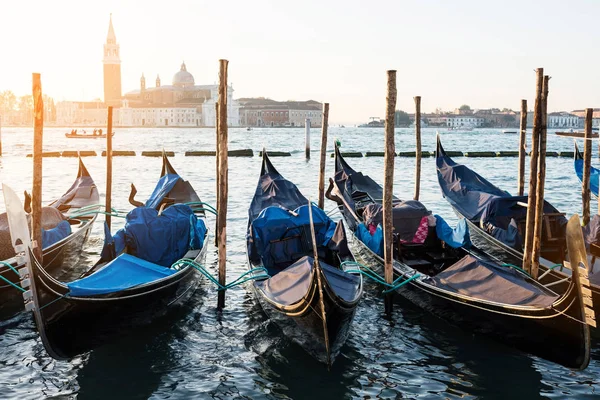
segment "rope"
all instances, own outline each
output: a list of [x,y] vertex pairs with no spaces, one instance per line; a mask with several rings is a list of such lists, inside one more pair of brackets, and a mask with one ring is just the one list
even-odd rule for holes
[[21,292],[25,292],[26,290],[18,285],[12,282],[8,279],[1,275],[0,276],[0,280],[2,280],[15,288],[21,291]]
[[97,214],[109,215],[116,218],[126,218],[126,216],[122,215],[120,215],[118,211],[115,210],[116,212],[109,213],[104,211],[89,211],[70,215],[67,219],[76,219],[83,216]]
[[216,208],[215,208],[209,204],[204,202],[187,202],[185,204],[191,207],[192,206],[199,205],[207,207],[212,210],[215,214],[216,216],[217,212]]
[[2,261],[0,261],[0,265],[4,265],[6,266],[13,271],[19,276],[20,276],[19,272],[9,263]]
[[[226,290],[242,284],[248,281],[263,279],[266,279],[270,277],[265,267],[257,267],[245,272],[240,276],[230,283],[226,285],[221,285],[215,277],[202,265],[190,259],[180,259],[174,263],[171,267],[172,268],[179,266],[185,265],[193,267],[203,275],[216,286],[218,291]],[[243,279],[245,277],[250,274],[254,273],[260,271],[265,273]]]
[[[354,270],[345,270],[345,272],[350,273],[358,273],[371,279],[384,286],[388,288],[381,293],[386,294],[394,291],[420,276],[422,275],[417,272],[413,275],[407,279],[401,282],[400,281],[404,278],[404,274],[400,276],[390,284],[386,282],[384,278],[368,267],[359,263],[352,261],[345,261],[340,264],[340,267],[347,265],[355,265],[359,267],[358,269]],[[363,267],[366,270],[362,270]]]
[[530,277],[530,274],[526,272],[526,271],[519,267],[515,265],[507,263],[502,263],[501,266],[514,268],[515,269]]
[[39,308],[40,311],[46,307],[68,296],[69,293],[67,293],[55,299],[44,305]]

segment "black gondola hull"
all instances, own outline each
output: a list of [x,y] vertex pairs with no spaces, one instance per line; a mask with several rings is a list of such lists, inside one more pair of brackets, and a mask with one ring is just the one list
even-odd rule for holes
[[[523,258],[523,254],[510,247],[488,234],[477,225],[468,220],[469,230],[473,243],[482,250],[491,255],[506,263],[522,267]],[[542,278],[539,282],[545,285],[560,281],[571,274],[567,268],[556,267],[554,271],[552,271]],[[598,285],[590,284],[595,314],[600,313],[600,288]],[[552,290],[558,293],[564,293],[568,288],[571,280],[551,285]],[[539,275],[542,276],[554,264],[546,260],[540,259],[540,271]],[[591,331],[594,336],[600,335],[600,330],[591,326]],[[455,208],[454,211],[459,217],[464,218]]]
[[[413,280],[396,292],[418,306],[459,328],[489,337],[499,342],[522,351],[574,369],[583,369],[587,364],[586,337],[581,323],[566,313],[561,314],[562,309],[545,308],[533,310],[516,307],[510,308],[490,304],[486,305],[440,291],[430,285],[418,280]],[[383,260],[372,253],[356,238],[355,244],[361,257],[371,265],[377,266],[379,273],[383,273]],[[570,287],[571,295],[567,296],[559,306],[570,310],[576,308],[577,293],[572,284]],[[402,275],[395,261],[394,270],[395,279]]]
[[[52,279],[39,268],[39,264],[32,262],[33,273],[38,300],[39,310],[33,311],[41,317],[35,320],[46,349],[51,356],[58,359],[68,359],[93,349],[129,333],[134,329],[147,325],[155,319],[164,315],[173,307],[184,303],[194,292],[200,283],[201,275],[192,267],[188,267],[169,277],[156,282],[111,294],[86,297],[69,297],[65,286]],[[207,241],[205,238],[205,246],[195,261],[201,262],[206,253]]]
[[325,309],[327,332],[330,354],[327,360],[327,348],[325,342],[325,335],[321,313],[321,306],[319,302],[319,296],[316,279],[314,279],[306,296],[298,303],[292,306],[286,306],[274,303],[268,299],[260,289],[253,285],[254,294],[266,315],[279,326],[284,335],[299,345],[312,356],[321,362],[328,364],[332,363],[348,337],[358,302],[349,303],[342,300],[334,294],[330,287],[326,283],[323,292],[323,302]]

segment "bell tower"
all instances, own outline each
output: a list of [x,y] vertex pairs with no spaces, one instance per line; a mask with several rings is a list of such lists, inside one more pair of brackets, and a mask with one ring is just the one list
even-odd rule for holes
[[117,43],[112,22],[112,14],[110,14],[109,28],[106,41],[104,45],[103,70],[104,74],[104,101],[106,105],[118,106],[120,105],[122,89],[121,88],[120,47]]

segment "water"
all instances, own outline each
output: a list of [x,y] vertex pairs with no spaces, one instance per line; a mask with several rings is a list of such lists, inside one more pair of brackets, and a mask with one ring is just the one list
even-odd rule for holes
[[[483,337],[474,336],[431,316],[398,297],[392,321],[383,318],[383,303],[374,284],[368,283],[347,343],[330,371],[280,334],[278,328],[267,321],[247,287],[238,287],[227,292],[227,307],[220,315],[216,310],[216,291],[205,282],[186,307],[130,337],[67,362],[51,360],[45,353],[28,313],[0,323],[0,397],[22,399],[48,397],[91,399],[194,398],[310,399],[375,398],[597,398],[600,387],[600,351],[595,350],[590,366],[585,372],[576,372],[512,350]],[[215,203],[215,157],[183,157],[186,150],[214,150],[214,129],[118,129],[113,141],[115,150],[169,150],[177,152],[171,161],[178,172],[192,183],[204,202]],[[273,151],[292,151],[292,157],[273,158],[273,164],[307,196],[317,200],[319,131],[312,130],[312,159],[304,160],[304,129],[230,129],[230,149],[251,148],[257,153],[264,146]],[[228,281],[245,271],[245,231],[248,206],[254,192],[260,168],[260,157],[229,159],[230,194],[228,212]],[[148,197],[160,173],[160,158],[136,157],[114,157],[113,207],[127,210],[130,182],[137,184],[139,200]],[[31,186],[32,163],[25,155],[31,152],[32,129],[3,128],[2,134],[4,155],[0,160],[0,180],[20,193]],[[574,174],[571,158],[548,158],[546,198],[569,215],[581,211],[580,185]],[[446,150],[477,151],[517,150],[518,135],[501,134],[497,129],[477,132],[442,132]],[[505,190],[516,192],[517,158],[459,158]],[[44,201],[57,197],[70,185],[76,172],[76,158],[44,158]],[[383,151],[383,129],[330,128],[330,137],[340,138],[343,151]],[[455,217],[439,191],[433,158],[423,158],[421,200],[433,211],[455,222]],[[71,140],[64,138],[64,129],[45,129],[44,150],[103,150],[104,140]],[[415,158],[396,158],[395,191],[402,198],[412,197]],[[381,183],[383,178],[383,158],[348,159],[355,169],[364,171]],[[105,157],[85,157],[85,163],[103,194],[105,186]],[[84,252],[83,263],[96,260],[102,241],[101,225],[99,221]],[[397,151],[414,151],[412,130],[397,130]],[[548,151],[572,151],[572,140],[548,135]],[[435,129],[423,130],[423,150],[435,150]],[[210,248],[207,263],[214,273],[216,264],[215,248]],[[328,174],[333,170],[333,158],[326,157]],[[114,228],[120,227],[122,220],[113,219]],[[326,211],[335,206],[327,200]]]

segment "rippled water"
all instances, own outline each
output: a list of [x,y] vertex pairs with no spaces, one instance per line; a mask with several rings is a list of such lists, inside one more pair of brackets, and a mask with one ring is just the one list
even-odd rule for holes
[[[227,292],[227,307],[221,314],[216,311],[216,291],[205,282],[186,307],[129,337],[66,363],[55,361],[45,354],[29,314],[21,314],[8,321],[0,322],[0,398],[76,397],[81,398],[291,398],[295,399],[388,398],[597,398],[600,387],[600,351],[595,350],[590,366],[585,372],[576,372],[512,350],[490,340],[464,332],[424,312],[398,297],[392,320],[383,317],[383,303],[376,287],[369,283],[346,345],[330,371],[281,335],[277,327],[267,321],[248,289],[240,286]],[[230,191],[228,215],[228,280],[245,270],[245,233],[247,208],[255,189],[260,167],[259,149],[292,151],[292,157],[272,159],[282,174],[296,183],[305,195],[317,199],[319,131],[313,130],[311,160],[304,160],[304,129],[274,129],[256,130],[230,129],[230,149],[251,148],[257,153],[254,158],[230,158]],[[184,157],[185,150],[214,150],[214,129],[118,129],[114,139],[114,150],[172,150],[177,154],[170,160],[178,172],[191,182],[204,201],[215,204],[215,157]],[[149,195],[160,172],[160,158],[136,157],[114,157],[113,207],[128,209],[129,182],[136,183],[141,200]],[[31,151],[31,129],[2,129],[4,157],[0,158],[0,180],[20,192],[31,187],[31,159],[24,156]],[[546,198],[565,213],[581,212],[580,187],[569,158],[548,158]],[[518,135],[503,134],[492,129],[478,132],[442,132],[446,150],[517,150]],[[76,174],[76,158],[44,158],[44,197],[47,201],[65,192]],[[460,158],[502,188],[515,193],[517,158]],[[383,129],[330,128],[330,136],[341,139],[343,151],[383,151]],[[456,220],[438,188],[433,158],[423,158],[421,200],[437,214]],[[45,129],[44,150],[95,150],[100,154],[105,142],[101,140],[66,140],[63,129]],[[396,158],[395,193],[403,198],[412,197],[414,158]],[[383,158],[360,158],[348,160],[355,169],[363,171],[381,183],[383,176]],[[105,186],[105,158],[86,157],[84,161],[102,193]],[[89,264],[96,259],[102,242],[101,223],[97,223],[82,259]],[[397,151],[414,151],[412,130],[397,130]],[[572,140],[549,135],[548,150],[572,152]],[[425,129],[423,136],[423,150],[435,150],[435,130]],[[216,255],[212,248],[206,262],[215,270]],[[327,158],[328,175],[333,170],[333,158]],[[123,222],[113,219],[115,229]],[[335,206],[328,201],[326,211]]]

